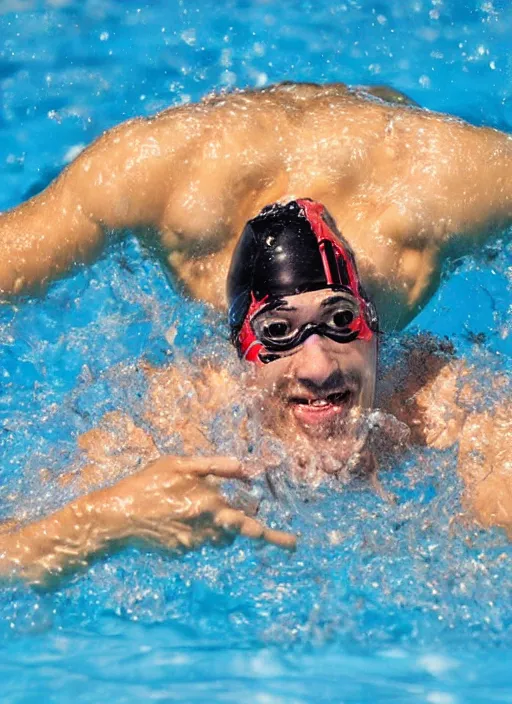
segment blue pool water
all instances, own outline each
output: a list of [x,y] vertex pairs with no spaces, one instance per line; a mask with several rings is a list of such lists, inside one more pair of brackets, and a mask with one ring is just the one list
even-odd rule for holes
[[[265,519],[301,533],[300,547],[293,557],[240,540],[222,551],[208,548],[175,561],[164,554],[130,549],[104,560],[49,593],[18,585],[0,586],[0,698],[6,702],[252,702],[274,704],[313,702],[412,702],[438,704],[512,701],[511,549],[503,534],[450,519],[461,511],[454,453],[414,452],[382,475],[384,486],[397,496],[397,504],[389,505],[364,488],[325,487],[316,491],[284,492],[284,509],[264,500]],[[447,110],[474,122],[512,131],[511,41],[512,11],[509,1],[479,2],[408,0],[306,2],[269,0],[133,2],[129,0],[0,0],[0,128],[1,210],[44,187],[71,157],[105,129],[126,118],[198,98],[213,89],[264,85],[281,79],[391,83],[430,109]],[[55,284],[45,298],[0,309],[1,514],[8,517],[21,502],[27,517],[57,507],[77,491],[73,483],[62,489],[55,479],[75,460],[77,435],[94,426],[107,411],[124,408],[138,418],[144,385],[136,366],[142,356],[161,365],[174,356],[165,335],[172,325],[177,329],[175,345],[184,355],[192,348],[227,356],[224,325],[202,306],[180,299],[157,266],[129,236],[93,266]],[[510,374],[512,251],[504,240],[478,262],[461,262],[407,334],[425,330],[450,337],[484,389],[496,373]],[[229,449],[230,408],[217,421],[219,452]],[[389,340],[389,354],[399,354],[399,340]],[[48,483],[41,484],[39,469],[50,469]]]

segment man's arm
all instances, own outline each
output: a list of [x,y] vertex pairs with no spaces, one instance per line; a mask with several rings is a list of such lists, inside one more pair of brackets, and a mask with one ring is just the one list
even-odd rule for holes
[[13,575],[35,583],[43,583],[48,578],[86,566],[91,558],[131,539],[162,545],[169,550],[180,553],[193,549],[207,542],[218,544],[237,534],[274,544],[286,549],[295,549],[295,538],[290,534],[266,528],[260,522],[229,506],[214,486],[207,481],[208,477],[243,479],[243,473],[239,462],[231,458],[221,457],[162,457],[136,474],[126,478],[109,488],[93,492],[73,502],[51,515],[15,531],[0,534],[0,574],[7,576]]
[[457,440],[465,418],[465,413],[457,404],[458,383],[465,372],[464,363],[455,358],[453,346],[449,341],[426,333],[418,336],[404,337],[401,342],[401,348],[395,363],[378,382],[377,405],[382,407],[408,426],[410,430],[410,440],[413,444],[430,446],[439,449],[445,449],[453,445]]
[[468,416],[464,425],[459,442],[458,471],[464,481],[466,489],[465,496],[467,504],[479,523],[485,527],[498,526],[505,529],[512,541],[512,404],[506,401],[491,412],[473,413]]
[[[406,325],[430,298],[438,286],[444,262],[455,261],[464,255],[480,253],[483,245],[512,224],[512,136],[494,129],[474,126],[451,116],[420,110],[390,108],[388,122],[380,151],[391,154],[390,160],[398,165],[388,180],[390,187],[384,198],[389,202],[376,226],[385,242],[387,237],[397,245],[397,279],[404,286],[409,312],[400,319],[399,325]],[[384,249],[382,256],[389,262],[391,254]],[[385,167],[378,178],[385,182]]]
[[409,117],[405,114],[396,120],[396,141],[407,169],[402,186],[405,202],[417,226],[409,231],[415,232],[418,240],[428,234],[449,256],[457,256],[468,252],[483,243],[489,236],[512,222],[512,136],[491,128],[476,127],[451,116],[423,111],[412,111]]
[[[298,86],[237,93],[166,111],[150,119],[133,120],[109,131],[84,151],[47,189],[24,204],[0,216],[0,294],[10,295],[27,290],[67,270],[75,262],[86,261],[103,246],[107,231],[127,228],[157,230],[171,264],[185,266],[188,254],[218,253],[265,204],[294,196],[312,197],[324,202],[363,261],[370,260],[369,273],[383,275],[393,265],[393,276],[410,286],[409,297],[412,310],[429,296],[441,259],[470,252],[494,229],[512,222],[512,142],[509,136],[492,129],[474,127],[452,117],[395,105],[372,102],[347,93],[346,86]],[[201,273],[193,259],[189,278]]]
[[[430,379],[414,396],[414,404],[417,410],[416,419],[417,427],[421,432],[423,441],[430,447],[443,450],[458,443],[457,469],[465,485],[464,500],[467,508],[484,527],[498,526],[504,528],[512,540],[512,404],[504,401],[490,411],[472,412],[468,410],[468,405],[474,406],[475,402],[482,399],[482,391],[469,381],[470,372],[461,360],[453,360],[441,366],[438,373]],[[498,377],[493,381],[499,389],[503,381]]]
[[186,142],[192,140],[180,127],[180,110],[155,122],[151,120],[138,119],[127,122],[108,131],[78,156],[47,189],[16,208],[0,214],[0,296],[7,296],[35,289],[66,271],[74,264],[91,260],[104,246],[108,231],[129,228],[158,228],[172,187],[175,158]]

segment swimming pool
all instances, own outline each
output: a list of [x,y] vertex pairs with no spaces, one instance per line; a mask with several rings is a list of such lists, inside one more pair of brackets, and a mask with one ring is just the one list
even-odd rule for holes
[[[384,503],[370,491],[331,486],[302,497],[288,494],[278,521],[303,534],[299,551],[291,557],[269,548],[258,549],[241,540],[222,551],[207,548],[177,561],[159,553],[128,550],[97,563],[86,575],[75,577],[51,593],[14,585],[1,587],[0,693],[5,702],[199,701],[276,703],[390,701],[441,704],[512,701],[511,547],[499,531],[485,532],[450,519],[460,511],[460,488],[455,477],[453,453],[415,452],[382,475],[385,486],[400,498],[396,506]],[[214,88],[263,84],[282,79],[391,83],[429,108],[446,110],[474,121],[512,130],[509,57],[512,15],[508,2],[288,2],[154,2],[145,4],[107,0],[35,2],[4,0],[0,5],[0,46],[2,210],[41,188],[83,145],[120,120],[198,98]],[[126,408],[137,415],[144,386],[136,365],[142,355],[161,365],[173,355],[166,331],[176,326],[175,346],[184,354],[194,347],[225,355],[224,330],[203,306],[183,301],[135,240],[128,238],[90,268],[54,285],[46,298],[0,309],[2,514],[7,517],[21,498],[27,515],[57,506],[78,489],[73,483],[60,488],[55,479],[74,460],[77,435],[94,425],[109,409]],[[512,257],[511,246],[496,245],[480,263],[463,262],[416,321],[414,328],[449,335],[483,387],[496,371],[510,373]],[[221,429],[230,418],[228,413],[218,421],[220,449],[228,447]],[[270,521],[277,509],[269,503],[265,508]],[[41,468],[50,476],[41,484]]]

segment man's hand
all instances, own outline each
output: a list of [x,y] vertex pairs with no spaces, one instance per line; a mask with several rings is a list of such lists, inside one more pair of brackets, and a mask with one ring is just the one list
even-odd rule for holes
[[231,507],[218,491],[214,478],[244,479],[242,468],[237,459],[222,457],[162,457],[138,473],[124,479],[111,487],[85,495],[51,515],[31,524],[7,533],[0,533],[0,573],[17,575],[34,583],[41,583],[66,571],[86,566],[91,558],[133,539],[152,543],[180,553],[196,548],[206,543],[220,544],[231,541],[237,534],[292,550],[296,547],[296,538],[291,534],[267,528],[257,520]]
[[110,539],[138,538],[180,551],[193,549],[206,542],[222,543],[238,534],[289,549],[295,549],[296,539],[290,534],[267,528],[257,520],[231,507],[221,495],[211,478],[244,479],[241,465],[237,460],[227,457],[195,457],[191,458],[168,456],[155,461],[142,471],[123,480],[104,492],[98,492],[99,501],[95,501],[94,509],[102,526],[110,535]]

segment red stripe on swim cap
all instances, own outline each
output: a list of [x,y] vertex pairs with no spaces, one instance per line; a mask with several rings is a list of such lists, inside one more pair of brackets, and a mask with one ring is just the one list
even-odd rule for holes
[[264,348],[255,335],[251,324],[251,320],[254,315],[268,300],[268,295],[261,300],[257,300],[251,291],[251,302],[238,336],[239,350],[240,356],[247,361],[254,362],[260,361],[259,354]]
[[[336,253],[343,259],[349,279],[349,287],[355,296],[359,296],[359,278],[350,258],[347,254],[343,245],[326,223],[323,217],[325,209],[322,204],[309,200],[301,199],[296,201],[301,207],[316,237],[321,254],[326,249],[321,246],[323,241],[327,241],[331,242]],[[328,283],[338,283],[333,281],[333,274],[328,267],[325,272]],[[337,276],[341,284],[341,273],[338,266]],[[322,259],[324,263],[324,268],[326,265],[326,257],[324,252]]]
[[[360,309],[360,316],[351,324],[350,329],[358,331],[358,337],[365,340],[371,340],[373,333],[368,324],[366,313],[367,303],[360,293],[359,277],[352,259],[348,254],[343,244],[332,231],[322,216],[326,210],[322,204],[308,199],[297,199],[297,203],[302,209],[306,218],[311,226],[317,240],[328,285],[343,284],[338,263],[338,257],[343,260],[348,277],[348,283],[351,292],[358,301]],[[336,272],[333,272],[329,263],[325,249],[325,241],[332,243],[336,258]]]

